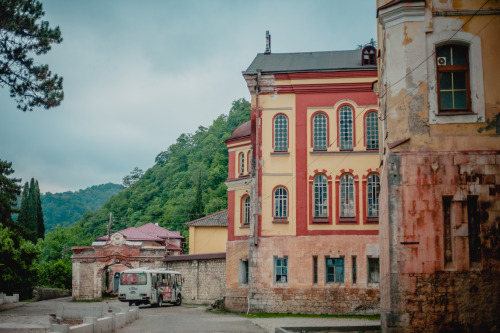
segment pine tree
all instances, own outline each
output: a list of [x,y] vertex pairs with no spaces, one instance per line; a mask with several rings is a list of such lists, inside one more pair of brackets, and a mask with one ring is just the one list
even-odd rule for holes
[[36,242],[37,238],[42,238],[45,231],[43,223],[43,215],[41,205],[40,193],[37,180],[36,182],[34,178],[32,178],[29,184],[26,182],[23,189],[20,211],[18,221],[26,230],[26,239]]
[[16,212],[13,207],[17,205],[17,197],[20,193],[20,186],[18,183],[22,180],[15,178],[8,178],[14,171],[12,168],[12,163],[6,161],[0,160],[0,223],[4,223],[4,225],[9,225],[12,221],[11,214]]
[[45,230],[43,213],[42,208],[40,191],[38,181],[36,181],[35,184],[36,188],[35,190],[36,200],[35,204],[36,204],[37,227],[37,232],[38,238],[44,238]]

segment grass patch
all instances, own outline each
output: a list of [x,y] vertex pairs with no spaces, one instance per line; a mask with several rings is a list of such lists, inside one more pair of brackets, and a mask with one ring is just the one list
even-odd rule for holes
[[72,298],[71,302],[86,303],[90,303],[101,302],[111,300],[115,300],[118,298],[116,297],[103,296],[101,300],[73,300]]
[[33,300],[31,299],[27,299],[25,300],[21,300],[20,302],[26,303],[33,302]]
[[342,314],[303,314],[281,313],[250,313],[250,314],[230,312],[221,310],[210,310],[209,308],[205,311],[216,314],[233,315],[237,315],[249,318],[284,318],[288,317],[311,318],[331,318],[354,319],[380,320],[380,315],[377,314],[373,315]]

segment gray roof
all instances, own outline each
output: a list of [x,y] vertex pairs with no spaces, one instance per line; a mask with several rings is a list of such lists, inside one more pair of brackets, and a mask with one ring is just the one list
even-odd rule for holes
[[293,53],[277,53],[265,54],[259,53],[245,72],[243,74],[256,74],[259,68],[264,73],[280,73],[320,71],[337,71],[360,70],[376,70],[378,66],[370,65],[361,66],[361,54],[362,50],[348,50],[346,51],[333,51],[315,52]]
[[189,222],[186,223],[186,225],[191,226],[227,226],[228,224],[228,210],[224,210],[202,218]]

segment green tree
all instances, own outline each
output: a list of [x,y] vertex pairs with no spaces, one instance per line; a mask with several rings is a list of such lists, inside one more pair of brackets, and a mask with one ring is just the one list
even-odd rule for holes
[[16,212],[14,208],[17,204],[17,198],[20,193],[20,185],[21,179],[13,178],[8,176],[14,173],[11,162],[0,160],[0,223],[5,223],[5,225],[9,225],[12,221],[12,213]]
[[34,107],[43,107],[47,109],[59,105],[63,99],[63,79],[50,71],[48,65],[36,64],[31,56],[33,53],[38,56],[45,54],[51,49],[51,44],[58,44],[62,42],[61,33],[59,27],[52,29],[47,21],[43,21],[44,12],[41,3],[36,0],[0,0],[0,86],[10,88],[10,95],[16,100],[17,108],[23,111],[32,111]]
[[137,167],[135,167],[130,173],[130,174],[124,177],[123,180],[123,186],[126,187],[126,188],[131,186],[132,185],[142,177],[144,173],[143,170]]
[[373,38],[371,38],[369,42],[365,44],[359,44],[357,45],[357,49],[362,49],[367,46],[374,46],[376,49],[377,45],[377,41]]
[[32,178],[28,186],[28,182],[26,182],[23,189],[22,198],[18,221],[26,230],[26,238],[34,242],[39,238],[43,238],[44,234],[43,215],[41,206],[40,193],[37,180],[36,182],[34,178]]

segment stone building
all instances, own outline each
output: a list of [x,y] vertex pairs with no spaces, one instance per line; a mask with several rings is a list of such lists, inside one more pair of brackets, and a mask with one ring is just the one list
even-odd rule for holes
[[72,247],[72,269],[73,273],[72,284],[72,295],[74,300],[82,300],[101,299],[103,293],[113,294],[117,292],[119,283],[119,276],[122,271],[132,268],[145,267],[156,268],[163,267],[163,259],[167,256],[181,255],[184,239],[178,231],[169,231],[153,223],[149,223],[137,228],[132,227],[116,232],[108,236],[99,237],[91,246]]
[[228,185],[228,240],[226,254],[226,308],[233,311],[247,311],[293,313],[378,313],[379,299],[378,193],[379,189],[378,120],[377,98],[372,89],[372,84],[377,78],[376,51],[372,46],[362,50],[323,52],[271,54],[270,50],[258,55],[243,74],[251,94],[252,103],[251,120],[237,128],[226,142],[229,152]]
[[381,307],[382,326],[385,332],[498,332],[500,320],[500,244],[499,240],[500,198],[500,69],[498,63],[500,27],[500,1],[471,0],[467,1],[433,0],[422,1],[378,0],[378,19],[379,77],[377,86],[383,139],[381,154],[383,166],[380,197],[381,215],[380,233]]

